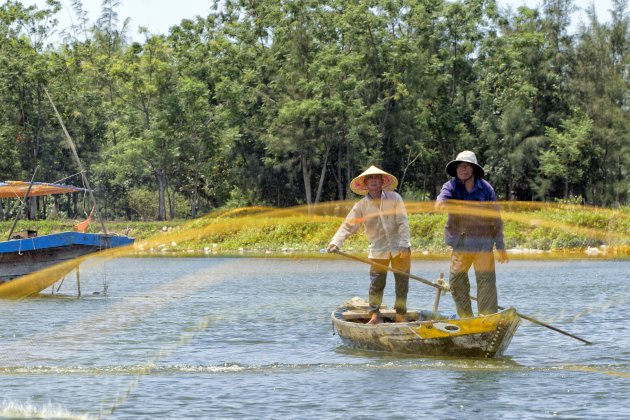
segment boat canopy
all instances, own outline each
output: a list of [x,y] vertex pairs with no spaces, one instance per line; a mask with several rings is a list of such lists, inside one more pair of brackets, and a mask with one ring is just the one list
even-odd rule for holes
[[[87,189],[62,184],[34,182],[29,193],[29,197],[80,192],[87,192]],[[0,183],[0,198],[24,198],[29,188],[30,182],[20,181],[5,181]]]

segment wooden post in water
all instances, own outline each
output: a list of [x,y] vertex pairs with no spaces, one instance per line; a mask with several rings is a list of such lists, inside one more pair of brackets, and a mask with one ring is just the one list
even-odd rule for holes
[[436,284],[436,289],[433,307],[433,315],[434,319],[438,319],[438,308],[441,294],[443,293],[443,285],[445,284],[444,279],[444,275],[441,271],[438,279],[435,284]]
[[76,269],[77,286],[78,292],[78,296],[76,297],[80,298],[81,296],[81,292],[80,275],[80,268],[78,265]]
[[[59,284],[57,288],[57,291],[58,293],[65,280],[66,276],[64,276],[59,283]],[[54,293],[54,283],[53,285],[53,295]]]

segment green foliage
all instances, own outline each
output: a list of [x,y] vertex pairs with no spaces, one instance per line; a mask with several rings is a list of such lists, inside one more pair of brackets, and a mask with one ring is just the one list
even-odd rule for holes
[[424,250],[433,252],[446,250],[448,248],[444,243],[444,228],[446,221],[446,215],[439,215],[419,214],[410,216],[410,221],[409,219],[412,248],[415,250]]
[[541,171],[544,175],[550,177],[561,177],[565,183],[564,198],[568,198],[570,193],[570,185],[581,183],[588,165],[587,153],[589,152],[590,136],[592,128],[592,121],[585,114],[578,114],[561,122],[562,132],[553,127],[547,127],[546,134],[549,139],[549,150],[541,151],[540,156]]
[[235,208],[246,207],[255,204],[256,200],[255,192],[251,191],[242,191],[239,187],[235,187],[230,191],[229,198],[225,204],[225,208]]
[[[285,207],[351,198],[349,180],[373,163],[397,176],[407,197],[432,200],[446,179],[443,166],[463,149],[474,150],[501,199],[521,201],[582,197],[587,204],[618,208],[630,202],[630,122],[627,95],[630,29],[624,1],[614,2],[610,24],[598,22],[595,16],[570,37],[570,8],[546,1],[540,8],[521,7],[512,12],[501,11],[494,1],[349,1],[215,1],[209,15],[181,21],[166,35],[141,34],[145,38],[132,43],[128,40],[129,19],[118,18],[119,1],[105,1],[97,21],[89,22],[80,2],[73,3],[77,25],[59,29],[56,19],[62,3],[50,0],[41,8],[12,1],[0,5],[0,172],[6,178],[27,179],[39,165],[39,181],[76,180],[76,169],[56,118],[45,99],[44,88],[50,92],[75,143],[107,218],[154,218],[161,220],[198,215],[217,208],[258,204]],[[64,32],[63,42],[50,45],[52,32]],[[418,241],[419,246],[438,247],[435,237]]]
[[[140,188],[136,188],[129,190],[127,202],[129,207],[137,216],[140,220],[147,221],[154,220],[157,218],[159,211],[158,198],[158,192]],[[179,194],[175,194],[175,201],[174,205],[176,218],[184,218],[189,217],[190,206],[185,197]]]

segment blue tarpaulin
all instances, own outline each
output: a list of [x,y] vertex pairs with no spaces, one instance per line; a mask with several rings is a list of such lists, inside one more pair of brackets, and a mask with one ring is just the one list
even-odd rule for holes
[[14,253],[78,245],[97,247],[105,249],[132,244],[134,240],[126,236],[120,236],[92,233],[66,232],[52,234],[21,239],[12,240],[0,242],[0,254],[7,253]]

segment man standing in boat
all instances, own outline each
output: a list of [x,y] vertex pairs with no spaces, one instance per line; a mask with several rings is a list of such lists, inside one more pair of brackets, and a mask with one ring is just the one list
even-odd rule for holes
[[[406,273],[410,273],[410,232],[406,209],[400,195],[393,191],[398,183],[396,177],[374,166],[372,166],[351,181],[350,188],[355,194],[366,196],[355,204],[337,231],[327,248],[327,252],[337,252],[347,238],[364,226],[366,235],[370,243],[368,257],[377,264],[388,266]],[[381,322],[379,309],[381,305],[386,282],[387,270],[371,265],[370,274],[369,302],[371,317],[369,324],[377,324]],[[395,299],[396,322],[406,322],[406,306],[409,278],[402,274],[395,273]]]
[[469,201],[477,203],[452,203],[448,207],[448,217],[445,229],[445,242],[452,247],[451,263],[449,280],[451,292],[460,318],[473,317],[470,294],[470,284],[468,274],[470,267],[474,265],[477,287],[477,305],[479,314],[489,314],[497,312],[498,306],[494,257],[495,244],[500,264],[508,262],[503,236],[503,225],[497,205],[481,202],[496,202],[496,195],[491,185],[483,179],[485,171],[478,163],[475,154],[470,151],[463,151],[446,166],[446,173],[454,178],[443,185],[435,204],[436,210],[440,211],[447,207],[447,200]]

